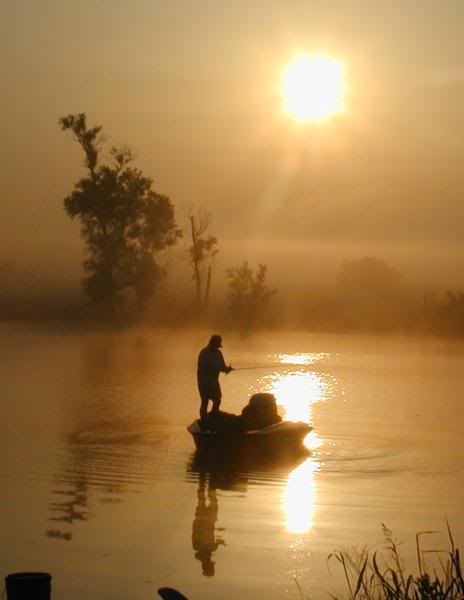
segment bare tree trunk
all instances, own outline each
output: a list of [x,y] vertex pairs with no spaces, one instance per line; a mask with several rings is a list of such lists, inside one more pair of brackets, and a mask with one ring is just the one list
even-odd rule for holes
[[201,310],[201,278],[198,260],[197,241],[196,236],[195,225],[193,216],[190,217],[193,252],[192,253],[192,259],[194,271],[194,277],[196,288],[196,299],[197,309],[199,313]]
[[208,306],[209,302],[210,289],[211,285],[211,266],[209,266],[208,269],[207,279],[205,293],[204,299],[204,303],[203,307],[205,311],[206,310]]

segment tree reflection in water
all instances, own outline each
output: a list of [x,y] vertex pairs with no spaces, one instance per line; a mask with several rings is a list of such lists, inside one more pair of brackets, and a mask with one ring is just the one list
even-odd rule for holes
[[139,451],[144,446],[158,447],[166,441],[167,436],[162,427],[164,420],[156,414],[133,410],[133,380],[143,383],[150,379],[155,361],[152,349],[139,338],[123,344],[117,343],[113,336],[86,336],[82,341],[80,369],[76,387],[83,392],[70,407],[65,426],[68,432],[66,440],[65,453],[59,471],[54,477],[52,494],[54,498],[49,502],[50,521],[57,522],[56,526],[47,530],[45,536],[59,540],[72,541],[72,524],[89,520],[91,514],[89,510],[91,492],[99,494],[99,504],[114,504],[122,501],[121,496],[135,480],[146,481],[155,476],[151,457]]
[[73,437],[68,448],[68,455],[54,481],[53,499],[49,504],[50,515],[49,520],[61,525],[57,528],[48,529],[45,533],[47,537],[65,541],[72,541],[72,525],[76,522],[83,522],[89,520],[91,514],[89,510],[89,498],[92,488],[104,494],[99,501],[106,503],[116,503],[122,500],[114,495],[120,495],[125,489],[124,481],[114,481],[114,472],[112,477],[105,473],[105,465],[116,471],[117,476],[130,469],[129,456],[119,453],[115,454],[113,444],[105,448],[94,447],[85,440],[78,441],[78,437]]
[[[78,476],[74,475],[73,479],[61,482],[65,487],[53,490],[53,494],[64,498],[59,500],[50,502],[49,507],[50,511],[57,516],[49,517],[49,520],[57,522],[66,523],[70,526],[76,521],[86,521],[88,518],[87,506],[88,508],[88,487],[87,478],[82,473]],[[68,541],[72,540],[72,532],[59,529],[51,529],[46,531],[46,536],[61,540]]]

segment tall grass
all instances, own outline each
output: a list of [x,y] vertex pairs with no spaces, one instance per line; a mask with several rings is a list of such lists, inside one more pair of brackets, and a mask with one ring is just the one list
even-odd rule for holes
[[[355,550],[337,550],[329,556],[329,566],[334,560],[343,571],[347,589],[343,597],[330,594],[333,600],[464,600],[464,585],[459,550],[455,547],[448,521],[447,528],[449,540],[449,549],[445,551],[439,550],[421,550],[421,535],[435,532],[424,531],[416,534],[416,545],[418,574],[407,574],[398,547],[398,543],[394,538],[392,532],[382,523],[385,546],[385,553],[375,552],[371,554],[367,548]],[[432,569],[427,566],[424,555],[428,552],[436,557],[437,567]]]

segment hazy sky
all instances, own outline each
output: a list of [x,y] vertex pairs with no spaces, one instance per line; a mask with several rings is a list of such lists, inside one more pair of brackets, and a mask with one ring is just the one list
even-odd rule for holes
[[[427,271],[442,276],[449,262],[449,280],[458,281],[464,269],[463,231],[464,97],[464,3],[460,0],[227,1],[217,0],[0,0],[2,138],[0,167],[1,215],[0,260],[74,270],[81,245],[77,228],[63,213],[62,202],[83,170],[81,154],[69,134],[58,129],[58,118],[72,112],[87,112],[90,124],[102,124],[111,143],[128,143],[137,153],[137,166],[154,179],[156,190],[170,196],[178,211],[194,202],[206,202],[214,215],[214,231],[226,247],[235,251],[235,264],[248,257],[272,263],[274,255],[317,263],[326,256],[335,261],[339,257],[372,254],[412,269],[427,259]],[[347,70],[346,112],[321,125],[296,125],[283,112],[278,91],[281,71],[297,52],[323,51],[345,62]]]

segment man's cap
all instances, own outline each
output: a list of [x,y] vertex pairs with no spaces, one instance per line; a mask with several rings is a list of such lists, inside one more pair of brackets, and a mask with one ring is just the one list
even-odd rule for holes
[[218,335],[214,335],[210,338],[209,343],[209,345],[219,347],[217,348],[222,347],[222,337]]

